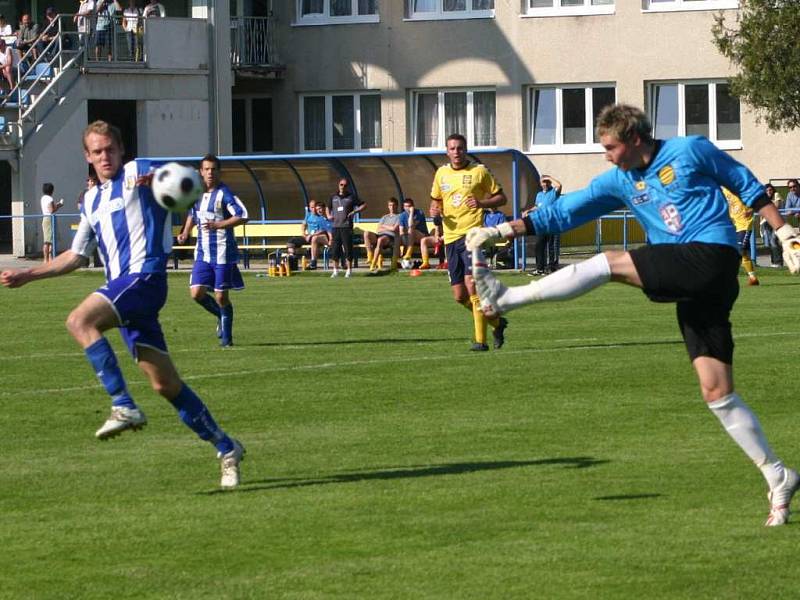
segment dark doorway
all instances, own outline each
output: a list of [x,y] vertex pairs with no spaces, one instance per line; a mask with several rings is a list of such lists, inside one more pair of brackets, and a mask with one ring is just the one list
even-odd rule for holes
[[136,100],[88,100],[88,122],[90,123],[96,120],[104,120],[118,127],[121,131],[125,149],[124,162],[134,159],[138,154],[137,140]]
[[[0,161],[0,215],[11,215],[12,179],[12,170],[10,164],[6,161]],[[7,254],[12,252],[12,220],[9,218],[0,218],[0,254]]]

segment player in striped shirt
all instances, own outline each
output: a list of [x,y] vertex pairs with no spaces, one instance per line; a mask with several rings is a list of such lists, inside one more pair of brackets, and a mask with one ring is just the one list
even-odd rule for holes
[[66,324],[70,333],[82,347],[97,376],[112,399],[111,414],[95,435],[99,440],[109,439],[129,429],[141,429],[148,420],[130,396],[115,354],[104,334],[109,329],[118,328],[129,351],[155,390],[174,406],[183,422],[202,439],[214,445],[221,460],[222,473],[221,486],[227,488],[239,485],[239,465],[245,449],[218,426],[203,402],[181,379],[168,353],[158,315],[167,298],[166,260],[171,248],[171,228],[168,212],[154,201],[150,188],[149,164],[145,161],[133,161],[122,165],[123,147],[121,134],[117,128],[102,121],[95,121],[86,128],[83,137],[84,155],[97,173],[99,184],[86,192],[81,211],[81,221],[71,247],[49,263],[31,269],[7,270],[0,273],[0,284],[13,288],[40,279],[66,274],[84,265],[97,246],[105,262],[106,284],[88,296],[70,313]]
[[[222,347],[232,346],[233,307],[229,298],[229,289],[240,290],[244,288],[244,283],[237,265],[239,257],[238,249],[234,235],[234,227],[247,222],[248,214],[243,204],[220,179],[220,161],[215,155],[209,154],[202,158],[200,172],[206,191],[189,212],[182,231],[177,237],[178,243],[184,243],[189,236],[193,225],[197,226],[197,240],[194,265],[190,280],[190,293],[195,301],[217,318],[217,332]],[[209,289],[214,289],[214,299],[206,293]]]

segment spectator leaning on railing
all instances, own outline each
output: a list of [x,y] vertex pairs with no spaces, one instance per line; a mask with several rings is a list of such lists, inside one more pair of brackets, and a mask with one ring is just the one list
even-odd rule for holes
[[92,14],[95,8],[95,4],[94,0],[79,0],[80,4],[78,12],[73,18],[74,22],[76,23],[81,45],[84,45],[87,37],[92,31]]
[[142,11],[137,5],[136,0],[129,0],[128,6],[123,10],[123,28],[126,34],[127,46],[130,60],[139,61],[141,53],[140,50],[140,39],[142,23]]
[[[50,6],[46,8],[40,34],[36,45],[38,54],[43,53],[51,42],[58,37],[58,20],[56,11],[54,7]],[[48,57],[54,56],[56,49],[52,47],[48,53]]]
[[144,7],[143,14],[144,18],[163,18],[167,16],[165,7],[157,0],[152,0]]
[[112,62],[112,40],[111,38],[114,34],[114,17],[117,11],[123,11],[122,7],[117,0],[99,0],[97,4],[96,32],[95,33],[95,60],[99,61],[103,48],[107,49],[107,60]]

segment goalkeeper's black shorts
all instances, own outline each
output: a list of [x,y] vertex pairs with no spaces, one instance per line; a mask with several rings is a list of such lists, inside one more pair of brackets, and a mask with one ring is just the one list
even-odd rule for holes
[[739,292],[739,286],[737,277],[741,258],[739,251],[732,246],[692,242],[684,244],[666,244],[646,245],[632,250],[630,254],[643,285],[643,292],[654,302],[676,302],[678,323],[691,360],[701,356],[709,356],[731,365],[734,347],[729,316]]

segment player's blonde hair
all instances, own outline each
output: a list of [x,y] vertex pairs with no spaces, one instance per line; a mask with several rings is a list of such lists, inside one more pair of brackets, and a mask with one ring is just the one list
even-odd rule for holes
[[84,131],[82,139],[84,148],[88,152],[88,149],[86,141],[89,134],[95,134],[110,137],[119,147],[124,154],[124,145],[122,139],[122,135],[119,129],[115,126],[105,121],[97,120],[88,125]]
[[642,142],[649,142],[653,140],[652,133],[652,126],[648,117],[641,109],[630,105],[620,104],[615,104],[604,107],[598,116],[596,126],[596,131],[599,136],[608,134],[623,142],[630,142],[634,136],[638,136]]

